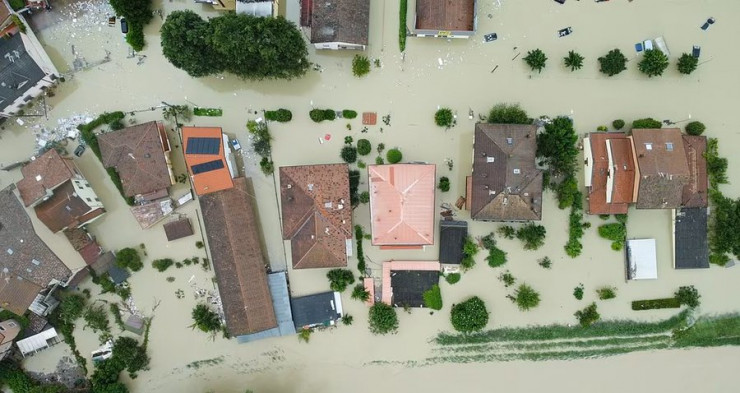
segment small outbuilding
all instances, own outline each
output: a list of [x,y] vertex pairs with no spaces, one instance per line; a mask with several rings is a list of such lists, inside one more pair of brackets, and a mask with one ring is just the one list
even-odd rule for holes
[[447,264],[459,265],[463,258],[463,245],[468,233],[468,223],[464,221],[454,221],[442,220],[440,223],[440,253],[439,255],[440,263]]
[[124,323],[124,329],[130,332],[134,333],[141,336],[144,332],[146,326],[146,322],[145,318],[133,314],[128,317]]
[[626,250],[627,272],[627,279],[634,280],[657,279],[657,263],[656,244],[655,239],[632,239],[627,241]]
[[163,226],[168,241],[172,241],[186,237],[194,234],[192,226],[190,221],[188,217],[184,217],[179,219],[165,223]]
[[23,357],[27,357],[50,347],[60,342],[57,332],[53,327],[37,334],[16,342],[16,344]]
[[699,207],[685,208],[674,209],[674,268],[679,269],[692,269],[709,268],[708,227],[708,212],[706,207]]
[[326,292],[305,296],[292,298],[290,302],[293,315],[293,319],[296,330],[321,326],[329,326],[335,324],[335,321],[341,318],[343,314],[341,297],[339,292]]
[[423,293],[430,289],[439,282],[441,266],[438,261],[387,261],[383,262],[382,275],[382,301],[387,304],[394,306],[424,307]]

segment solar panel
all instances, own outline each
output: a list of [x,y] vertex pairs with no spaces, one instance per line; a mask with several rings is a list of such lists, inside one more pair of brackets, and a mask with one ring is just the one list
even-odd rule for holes
[[221,138],[189,137],[187,143],[186,154],[197,154],[218,155],[220,150]]
[[197,175],[198,174],[212,171],[224,168],[223,160],[215,160],[211,161],[195,165],[194,164],[191,168],[193,175]]

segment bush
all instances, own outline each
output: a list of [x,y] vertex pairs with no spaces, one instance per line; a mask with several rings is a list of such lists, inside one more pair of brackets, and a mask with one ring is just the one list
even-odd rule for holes
[[582,327],[588,327],[600,319],[600,315],[597,310],[597,306],[594,302],[592,304],[583,309],[578,311],[574,314],[579,321]]
[[164,272],[165,271],[171,266],[175,263],[172,259],[167,258],[165,259],[159,259],[155,260],[152,262],[152,266],[160,272]]
[[692,73],[697,68],[698,64],[698,58],[693,57],[692,55],[687,53],[683,53],[679,58],[677,62],[677,67],[680,73],[687,75]]
[[[707,162],[707,172],[709,179],[710,188],[713,190],[717,190],[719,185],[728,183],[727,171],[728,163],[727,159],[720,156],[718,152],[718,140],[715,138],[709,138],[707,142],[707,149],[704,155]],[[723,203],[716,203],[718,207],[730,207],[732,200],[727,200],[723,197],[718,199],[718,202],[725,202]],[[713,232],[725,226],[723,225],[717,226],[713,224]],[[732,210],[723,208],[722,211],[727,211]],[[719,223],[715,219],[715,224]],[[728,216],[729,218],[733,216]]]
[[694,286],[681,286],[675,293],[675,297],[681,305],[686,305],[691,308],[697,308],[700,304],[700,296],[698,292]]
[[484,249],[489,250],[494,248],[498,245],[496,241],[493,233],[489,233],[489,234],[481,238],[481,244]]
[[528,117],[526,112],[517,104],[508,104],[502,103],[494,106],[490,111],[487,120],[488,123],[497,124],[531,124],[533,120]]
[[633,121],[632,128],[635,129],[654,129],[662,127],[662,122],[651,118],[644,118]]
[[448,192],[450,189],[450,182],[448,178],[446,177],[441,177],[438,184],[438,189],[439,189],[443,192]]
[[550,269],[552,265],[552,262],[550,258],[546,256],[538,260],[538,264],[543,268],[548,269]]
[[579,284],[578,286],[574,288],[573,292],[573,296],[578,300],[582,300],[583,298],[584,292],[584,288],[583,284]]
[[660,299],[639,300],[631,302],[631,308],[636,311],[643,310],[659,309],[670,308],[680,308],[681,304],[677,298],[662,298]]
[[358,115],[356,111],[352,110],[348,110],[346,109],[342,111],[342,117],[348,119],[355,119],[357,116]]
[[347,286],[353,284],[355,280],[354,276],[350,270],[344,269],[331,269],[326,275],[330,282],[330,287],[332,291],[341,292],[345,290]]
[[360,283],[360,284],[355,285],[352,292],[351,297],[353,299],[359,300],[364,302],[370,299],[370,292],[365,289],[364,285]]
[[405,51],[406,40],[407,34],[407,27],[406,23],[407,19],[407,6],[408,0],[400,0],[399,17],[399,47],[401,52]]
[[395,333],[398,328],[398,320],[396,312],[394,308],[382,302],[379,302],[372,305],[369,311],[369,328],[372,334],[380,334]]
[[221,329],[221,321],[218,315],[203,304],[198,304],[192,311],[191,316],[195,323],[190,327],[196,327],[204,332],[215,332]]
[[505,287],[508,287],[512,285],[516,282],[516,278],[507,270],[499,275],[498,279],[503,282]]
[[642,59],[638,64],[638,69],[649,77],[656,76],[661,76],[669,64],[668,58],[661,50],[655,49],[649,49],[644,52]]
[[357,142],[357,153],[364,156],[369,154],[372,150],[372,146],[369,140],[365,139],[359,139]]
[[309,113],[309,117],[315,122],[321,122],[325,120],[333,121],[336,117],[336,112],[331,109],[312,109]]
[[571,69],[572,72],[581,68],[582,68],[584,57],[576,52],[571,50],[568,54],[568,56],[564,57],[564,63],[566,67]]
[[513,227],[509,225],[505,225],[497,229],[498,234],[503,237],[511,240],[515,238],[516,234],[516,229]]
[[619,49],[613,49],[607,53],[607,55],[598,58],[600,66],[600,72],[601,72],[609,76],[612,76],[620,73],[626,69],[626,65],[627,59],[622,53]]
[[431,309],[436,310],[441,310],[443,305],[440,288],[439,289],[439,285],[435,284],[432,288],[428,290],[423,293],[423,297],[425,306]]
[[9,0],[9,3],[13,11],[18,11],[24,8],[25,8],[26,4],[24,0]]
[[612,121],[612,126],[617,130],[621,130],[625,125],[625,124],[624,120],[620,119],[619,119]]
[[402,160],[403,156],[401,152],[401,151],[396,148],[394,148],[387,151],[386,157],[387,161],[391,164],[395,164],[400,162]]
[[360,203],[366,204],[369,203],[370,199],[370,195],[368,191],[363,191],[359,196]]
[[143,264],[139,255],[136,249],[132,248],[126,248],[119,250],[116,254],[116,265],[121,268],[127,268],[133,271],[138,271],[143,268]]
[[540,300],[540,294],[531,287],[525,283],[523,283],[515,290],[515,294],[512,299],[517,305],[520,310],[525,311],[529,310],[535,307],[539,304]]
[[622,249],[625,243],[626,237],[626,227],[624,223],[611,223],[599,226],[598,232],[601,237],[612,241],[612,250],[618,251]]
[[706,128],[704,124],[698,121],[692,121],[687,124],[685,128],[687,134],[692,135],[700,135],[704,132]]
[[544,226],[535,224],[530,222],[517,230],[516,237],[524,243],[524,250],[536,250],[540,248],[544,244],[544,240],[546,235],[546,230]]
[[450,284],[453,285],[458,282],[460,281],[461,275],[458,273],[450,273],[445,276],[446,281]]
[[266,157],[263,157],[260,161],[259,165],[263,174],[267,175],[271,175],[274,171],[274,165],[273,161],[272,161]]
[[126,42],[131,46],[134,51],[140,51],[144,48],[145,44],[145,39],[143,29],[143,25],[136,23],[129,22],[129,30],[126,36]]
[[353,321],[353,316],[345,313],[342,317],[341,319],[343,324],[346,325],[352,325]]
[[357,170],[349,170],[349,180],[350,196],[351,206],[354,207],[359,206],[360,202],[358,191],[359,184],[360,180],[360,172]]
[[612,287],[604,287],[596,289],[596,292],[600,300],[607,300],[611,299],[616,298],[616,288]]
[[482,330],[487,325],[489,318],[489,314],[483,301],[476,296],[475,296],[467,300],[453,306],[451,312],[451,322],[455,330],[466,333],[478,331]]
[[93,332],[109,332],[109,322],[107,314],[107,311],[102,304],[96,307],[90,305],[85,311],[83,317],[86,323],[86,327],[92,328]]
[[348,164],[356,162],[357,158],[357,153],[358,153],[357,149],[353,146],[344,146],[341,151],[340,155],[344,162],[348,163]]
[[383,165],[385,162],[383,158],[379,156],[377,158],[376,156],[375,163],[377,165]]
[[526,63],[531,69],[532,71],[536,70],[540,73],[543,68],[545,67],[547,59],[546,55],[539,49],[534,49],[536,50],[529,51],[523,59]]
[[281,108],[274,111],[265,111],[265,119],[269,121],[288,122],[292,120],[292,111],[285,109]]
[[489,249],[489,254],[486,259],[487,262],[490,267],[495,268],[504,265],[507,261],[507,253],[502,250],[497,248]]
[[442,108],[437,110],[434,116],[435,124],[441,127],[449,128],[453,126],[454,118],[452,110],[448,108]]
[[353,75],[357,77],[362,77],[370,72],[370,61],[367,57],[359,55],[355,55],[352,61],[352,65]]
[[[355,231],[355,238],[357,250],[357,255],[358,263],[357,267],[361,275],[364,275],[366,267],[364,256],[363,245],[362,241],[363,239],[363,228],[359,225],[355,225],[354,229]],[[368,202],[369,200],[369,193],[368,195]]]

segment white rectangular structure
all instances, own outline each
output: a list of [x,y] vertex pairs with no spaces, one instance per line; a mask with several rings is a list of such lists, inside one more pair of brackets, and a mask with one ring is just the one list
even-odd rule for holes
[[657,259],[655,239],[633,239],[627,241],[626,249],[627,267],[627,279],[634,280],[657,279]]
[[60,341],[56,331],[53,327],[40,333],[16,342],[16,344],[24,357],[34,354],[44,349],[46,349]]

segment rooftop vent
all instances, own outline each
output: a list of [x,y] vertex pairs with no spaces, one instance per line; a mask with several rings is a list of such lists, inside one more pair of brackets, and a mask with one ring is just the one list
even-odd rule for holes
[[292,184],[287,184],[287,189],[291,189],[292,188]]
[[31,261],[34,265],[39,266],[41,262],[35,259],[31,259],[33,260]]
[[513,138],[506,138],[506,141],[508,145],[512,145],[513,143]]
[[40,175],[36,175],[35,179],[37,180],[35,181],[40,181],[42,180],[42,176]]
[[673,151],[673,143],[671,142],[666,142],[666,150],[669,151]]
[[329,202],[325,202],[324,205],[325,208],[330,209],[333,207],[333,204],[330,200]]
[[493,163],[494,161],[494,157],[489,156],[487,157],[486,158],[486,162],[489,163]]
[[7,252],[9,255],[13,255],[14,251],[12,249],[8,248],[7,251]]
[[521,172],[519,168],[515,168],[514,170],[513,168],[513,173],[516,174],[520,174]]
[[646,150],[652,150],[652,143],[647,143],[645,144]]
[[311,183],[307,185],[309,191],[313,191],[314,184],[312,183]]
[[491,195],[495,195],[496,193],[496,191],[494,190],[489,190],[488,195],[489,193],[489,197]]

